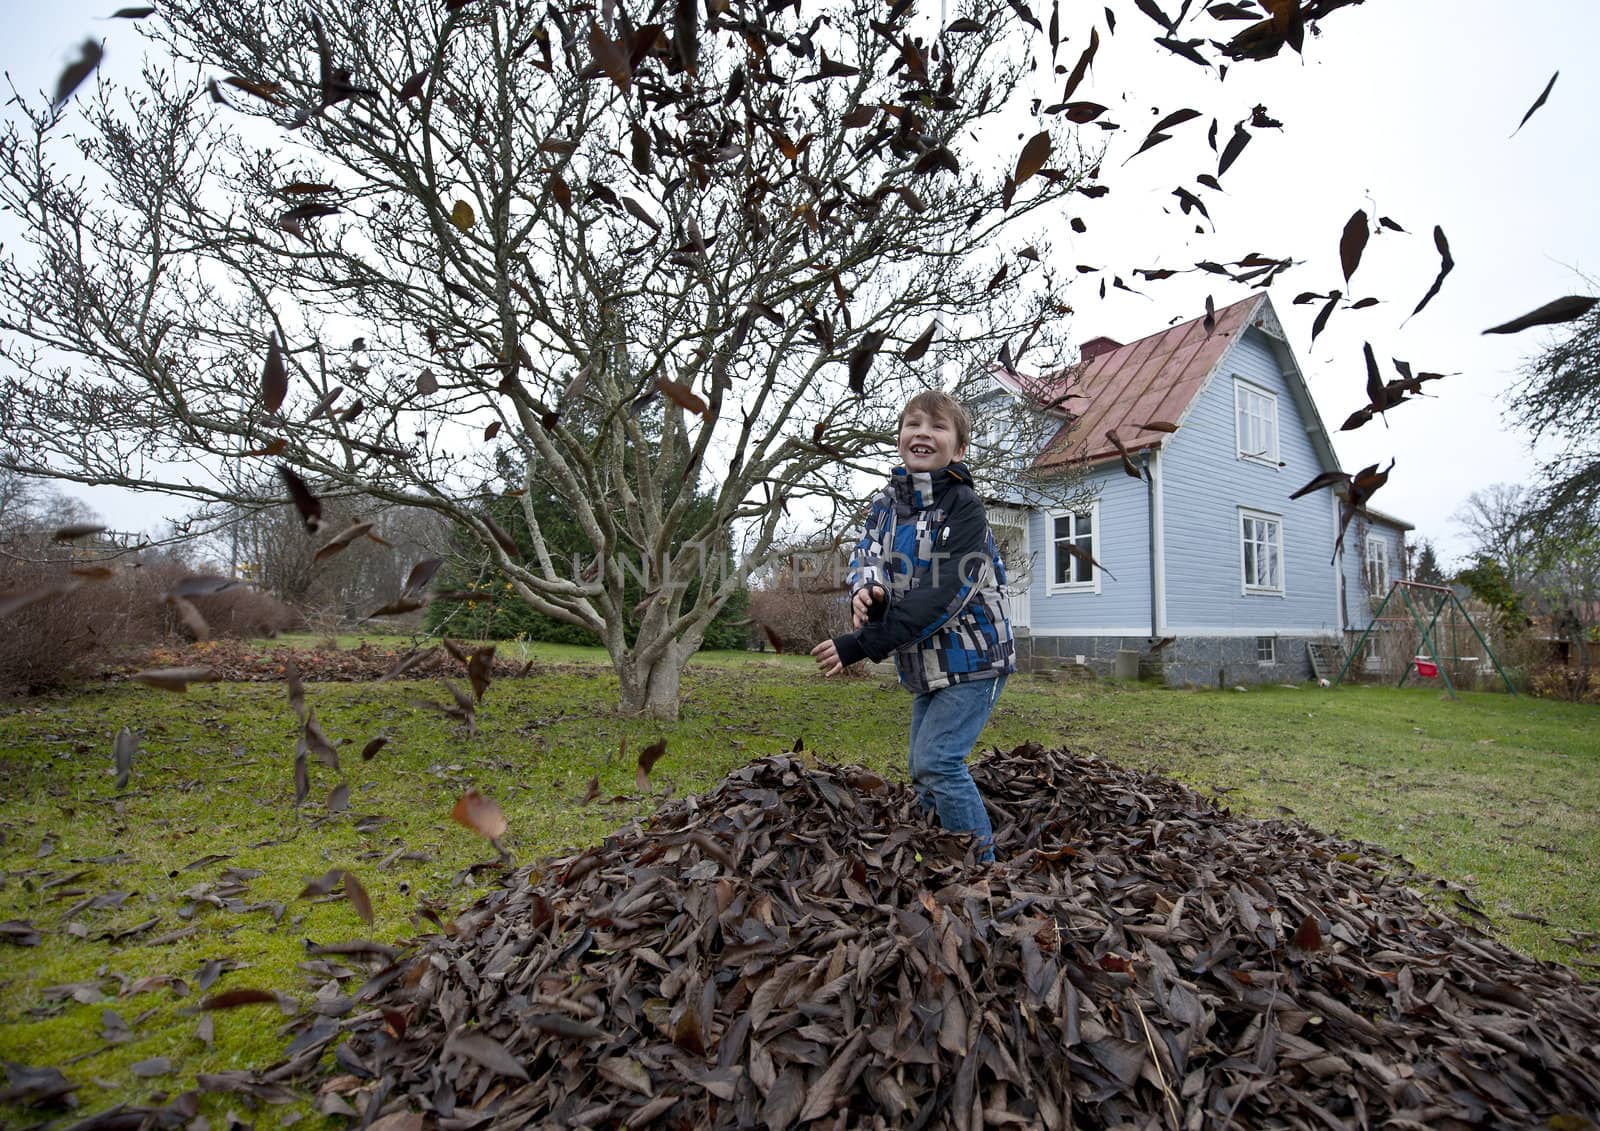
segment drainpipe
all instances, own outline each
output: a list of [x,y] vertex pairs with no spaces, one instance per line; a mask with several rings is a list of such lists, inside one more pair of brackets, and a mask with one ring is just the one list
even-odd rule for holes
[[1147,505],[1149,552],[1150,602],[1151,625],[1149,638],[1152,642],[1160,639],[1159,608],[1159,569],[1157,536],[1158,532],[1154,478],[1150,467],[1154,456],[1154,450],[1146,448],[1142,454],[1140,467],[1147,485]]

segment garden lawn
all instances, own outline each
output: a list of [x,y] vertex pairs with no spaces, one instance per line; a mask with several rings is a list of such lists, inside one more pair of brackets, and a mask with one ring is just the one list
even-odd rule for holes
[[[184,696],[124,683],[9,707],[0,721],[0,922],[0,1060],[61,1068],[76,1085],[84,1113],[190,1088],[197,1073],[268,1065],[283,1051],[282,1015],[270,1004],[199,1014],[193,1007],[209,994],[248,986],[308,994],[306,942],[409,941],[432,926],[415,913],[426,904],[446,919],[499,872],[470,866],[495,858],[490,844],[450,820],[451,805],[471,786],[499,802],[510,823],[504,844],[520,864],[580,848],[655,807],[662,792],[701,792],[743,761],[795,748],[901,775],[909,698],[882,673],[822,682],[807,657],[709,654],[686,674],[682,719],[668,724],[615,717],[615,681],[597,650],[529,648],[546,666],[492,686],[479,713],[477,738],[415,702],[447,699],[438,683],[309,684],[306,701],[341,749],[339,771],[311,761],[311,795],[297,809],[291,768],[298,725],[281,684],[196,685]],[[1590,964],[1600,918],[1600,717],[1594,708],[1477,692],[1452,701],[1429,689],[1267,687],[1243,693],[1051,682],[1013,677],[981,742],[1007,747],[1032,740],[1175,776],[1240,813],[1297,820],[1401,854],[1427,873],[1466,885],[1507,942],[1540,958]],[[343,896],[298,898],[306,883],[333,868],[350,869],[369,892],[376,921],[369,927]],[[126,790],[114,790],[111,739],[123,725],[144,732]],[[636,752],[659,738],[668,743],[645,796],[635,787]],[[40,1114],[0,1105],[0,1125],[34,1122]],[[204,1104],[214,1124],[240,1101],[212,1096]],[[326,799],[339,783],[349,786],[348,810],[331,812]],[[369,762],[359,752],[379,734],[390,740]],[[299,1103],[286,1108],[312,1127],[323,1120]],[[599,800],[580,804],[591,775],[599,776]],[[195,1036],[203,1015],[215,1023],[210,1045]]]

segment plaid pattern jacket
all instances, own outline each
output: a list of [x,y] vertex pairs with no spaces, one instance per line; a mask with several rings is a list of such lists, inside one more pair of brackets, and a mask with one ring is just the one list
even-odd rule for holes
[[932,473],[896,469],[887,486],[872,499],[849,571],[851,596],[870,586],[879,590],[867,623],[855,632],[833,638],[840,660],[846,665],[864,658],[879,662],[893,654],[901,683],[915,694],[936,690],[954,683],[993,678],[1015,670],[1015,651],[1006,596],[1004,567],[981,501],[964,464],[954,463]]

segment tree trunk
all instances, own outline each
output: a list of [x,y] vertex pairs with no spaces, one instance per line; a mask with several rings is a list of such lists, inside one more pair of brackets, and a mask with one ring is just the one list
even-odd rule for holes
[[678,718],[681,675],[690,653],[674,645],[653,664],[646,666],[635,659],[632,653],[614,661],[619,678],[619,710],[621,714],[645,718],[674,721]]

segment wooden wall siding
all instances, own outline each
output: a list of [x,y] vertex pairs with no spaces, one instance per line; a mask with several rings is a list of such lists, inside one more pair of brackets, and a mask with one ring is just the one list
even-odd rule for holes
[[[1166,632],[1179,634],[1221,630],[1316,633],[1336,631],[1339,625],[1329,491],[1323,490],[1293,501],[1287,496],[1322,470],[1269,338],[1251,327],[1236,341],[1163,454],[1166,584]],[[1239,506],[1281,516],[1284,595],[1243,595],[1240,557]],[[1237,458],[1234,375],[1277,394],[1280,467]]]
[[1036,632],[1113,630],[1113,634],[1123,634],[1132,628],[1142,638],[1150,633],[1149,532],[1146,484],[1126,475],[1118,462],[1090,470],[1089,480],[1100,492],[1098,516],[1100,524],[1094,554],[1116,580],[1102,571],[1100,592],[1071,592],[1049,595],[1051,528],[1043,511],[1035,511],[1030,518],[1030,546],[1035,554],[1034,584],[1030,591],[1031,629]]
[[[1348,627],[1356,630],[1365,629],[1376,607],[1376,602],[1368,598],[1380,600],[1387,592],[1371,594],[1367,591],[1365,576],[1365,542],[1368,535],[1381,537],[1388,544],[1390,561],[1390,581],[1401,579],[1402,568],[1403,532],[1395,527],[1364,515],[1359,515],[1352,521],[1345,540],[1343,571],[1348,598],[1347,605]],[[1390,610],[1403,615],[1403,610]]]

